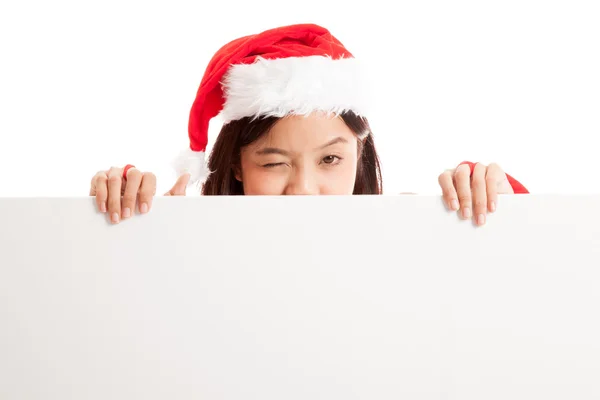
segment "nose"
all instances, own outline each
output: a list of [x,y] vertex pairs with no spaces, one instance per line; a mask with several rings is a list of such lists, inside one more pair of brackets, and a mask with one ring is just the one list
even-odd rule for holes
[[300,168],[295,168],[290,179],[285,191],[285,195],[319,195],[316,173],[308,169],[303,167],[298,167]]

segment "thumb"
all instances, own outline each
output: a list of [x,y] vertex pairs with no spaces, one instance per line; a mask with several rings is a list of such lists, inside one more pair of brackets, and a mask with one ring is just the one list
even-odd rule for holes
[[166,193],[165,192],[165,196],[185,196],[186,194],[186,188],[188,183],[190,179],[190,175],[191,174],[187,173],[180,176],[173,187]]

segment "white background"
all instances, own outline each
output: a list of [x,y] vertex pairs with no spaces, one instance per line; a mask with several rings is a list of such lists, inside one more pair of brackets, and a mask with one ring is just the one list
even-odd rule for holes
[[[169,163],[187,144],[188,113],[206,65],[218,47],[235,38],[285,24],[312,22],[326,26],[358,57],[369,64],[378,96],[377,111],[370,117],[383,163],[386,193],[412,191],[425,194],[438,193],[437,174],[463,160],[497,162],[535,193],[579,193],[599,191],[595,145],[600,128],[600,13],[597,1],[406,1],[383,6],[383,2],[313,1],[264,1],[214,2],[208,5],[200,1],[3,1],[0,8],[0,196],[87,196],[90,178],[97,170],[130,162],[158,174],[160,191],[168,189],[175,178]],[[220,121],[211,124],[212,143]]]

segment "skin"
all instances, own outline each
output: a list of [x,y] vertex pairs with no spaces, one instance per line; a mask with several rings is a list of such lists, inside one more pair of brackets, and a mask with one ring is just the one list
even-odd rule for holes
[[345,124],[341,118],[330,118],[319,116],[311,116],[307,118],[299,116],[292,116],[279,121],[270,132],[241,151],[241,170],[236,172],[236,178],[243,183],[245,195],[352,195],[355,182],[358,158],[357,137]]
[[[269,133],[241,150],[241,169],[236,171],[236,179],[242,181],[245,195],[351,195],[353,191],[358,158],[358,138],[340,119],[314,114],[307,117],[297,116],[286,117],[275,124]],[[487,166],[479,163],[475,167],[472,178],[468,164],[454,169],[448,169],[439,175],[438,180],[446,206],[465,220],[473,218],[478,226],[485,225],[486,213],[496,211],[498,194],[510,194],[514,192],[504,172],[499,165],[494,163]],[[113,224],[133,216],[136,204],[141,215],[150,211],[156,191],[156,176],[150,172],[143,172],[135,168],[129,168],[126,179],[122,179],[123,168],[113,167],[108,170],[98,172],[91,181],[90,195],[96,197],[97,206],[100,212],[109,214]],[[164,196],[184,196],[190,175],[185,173]]]

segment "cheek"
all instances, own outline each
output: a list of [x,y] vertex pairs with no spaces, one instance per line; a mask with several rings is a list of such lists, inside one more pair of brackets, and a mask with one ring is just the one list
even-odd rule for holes
[[321,186],[321,193],[328,195],[352,195],[353,193],[356,178],[357,164],[357,157],[347,157],[338,165],[332,168],[325,173],[325,178]]

